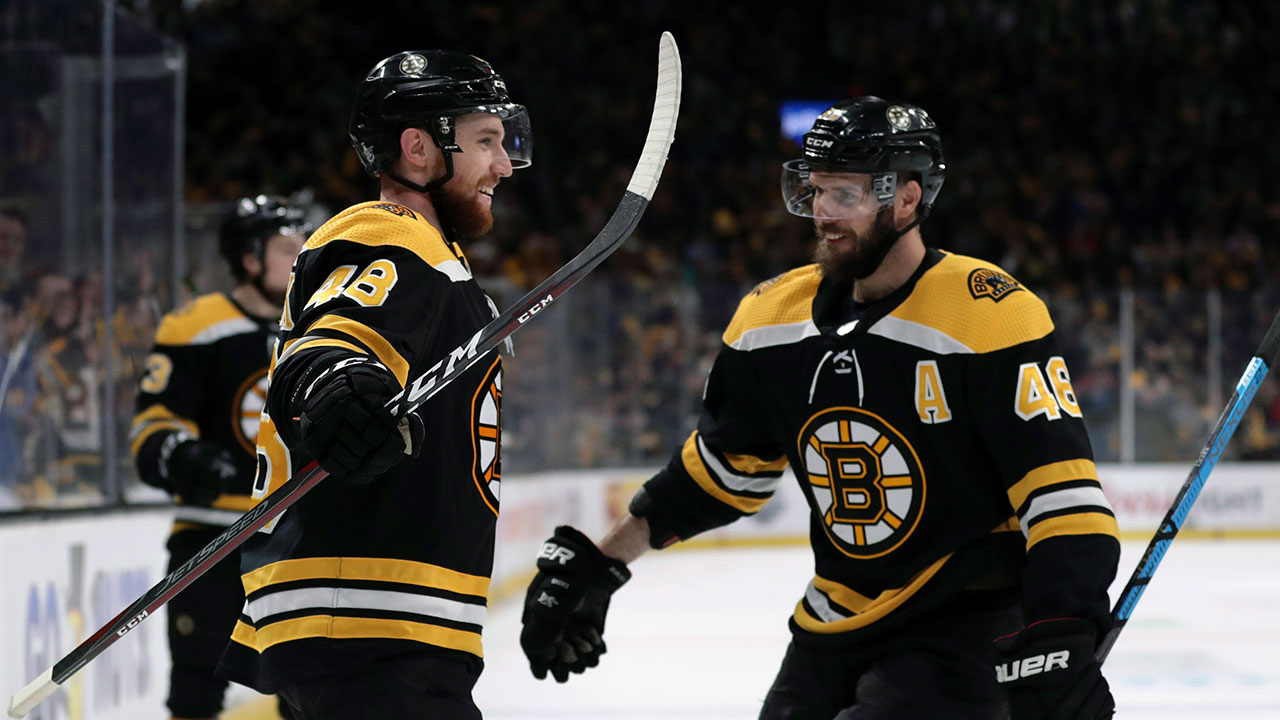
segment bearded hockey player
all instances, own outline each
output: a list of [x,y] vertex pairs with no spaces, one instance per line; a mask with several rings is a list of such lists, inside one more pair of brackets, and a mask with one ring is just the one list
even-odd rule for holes
[[270,531],[246,543],[242,571],[247,603],[222,664],[226,675],[265,692],[279,692],[302,718],[480,718],[470,693],[482,668],[481,638],[491,571],[500,482],[499,417],[502,382],[500,358],[495,352],[472,367],[401,424],[389,402],[404,386],[465,342],[493,317],[489,300],[472,277],[458,240],[478,237],[492,228],[491,202],[500,182],[531,162],[527,110],[510,100],[505,84],[488,63],[468,54],[417,50],[389,56],[374,67],[358,89],[349,136],[365,169],[380,181],[380,199],[347,208],[316,229],[296,262],[273,366],[259,445],[258,495],[266,496],[313,459],[331,476],[282,514]]
[[1107,590],[1118,561],[1117,525],[1098,479],[1080,409],[1044,303],[1009,274],[991,263],[927,248],[919,231],[943,184],[945,167],[936,124],[917,106],[865,97],[838,103],[824,112],[803,139],[803,157],[783,165],[783,196],[790,213],[813,219],[817,237],[816,262],[762,283],[741,301],[706,384],[703,416],[685,444],[632,501],[629,514],[597,545],[574,528],[562,526],[542,549],[527,597],[521,643],[538,678],[549,672],[561,681],[598,663],[609,596],[631,577],[626,565],[649,548],[662,548],[761,510],[790,464],[811,508],[810,536],[816,572],[791,617],[792,641],[759,716],[766,719],[1004,718],[1110,718],[1112,698],[1092,653],[1108,624]]
[[[236,285],[230,293],[210,293],[163,317],[139,387],[136,416],[131,427],[132,451],[141,480],[172,493],[178,505],[175,525],[168,542],[170,573],[184,563],[256,503],[251,496],[259,415],[265,400],[266,378],[291,266],[310,230],[302,210],[274,197],[260,196],[238,200],[219,228],[219,250],[230,266]],[[168,633],[172,662],[168,706],[175,719],[215,718],[221,710],[227,682],[215,675],[216,666],[245,601],[239,578],[239,552],[234,552],[208,571],[168,604]]]

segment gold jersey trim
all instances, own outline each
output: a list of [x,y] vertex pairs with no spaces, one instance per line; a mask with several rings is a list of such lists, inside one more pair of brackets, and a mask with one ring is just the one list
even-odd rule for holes
[[1076,480],[1098,480],[1095,462],[1083,458],[1052,463],[1033,469],[1007,491],[1011,505],[1015,511],[1022,507],[1031,493],[1041,488],[1054,484]]
[[724,343],[736,349],[748,350],[780,344],[796,342],[817,334],[812,315],[812,302],[822,278],[818,265],[807,265],[793,270],[759,285],[741,300],[732,320],[723,335]]
[[767,461],[750,455],[725,453],[724,457],[734,471],[742,475],[752,475],[764,473],[774,474],[783,472],[787,467],[789,462],[785,456],[777,460]]
[[[364,324],[352,319],[333,314],[328,314],[321,317],[306,330],[308,334],[317,330],[325,329],[337,332],[352,338],[370,349],[381,363],[390,369],[402,388],[406,383],[409,371],[409,362],[384,338],[375,330]],[[295,353],[300,347],[300,345],[290,349]]]
[[230,639],[261,653],[271,647],[282,643],[312,638],[355,639],[402,639],[467,652],[483,658],[481,638],[479,633],[402,620],[343,617],[317,615],[296,618],[268,624],[257,630],[243,621],[238,621]]
[[303,251],[315,250],[333,241],[346,241],[371,247],[398,247],[413,253],[429,266],[446,275],[454,282],[469,280],[471,276],[465,266],[446,244],[440,232],[428,222],[406,208],[381,201],[371,201],[353,206],[337,214],[315,231],[304,245]]
[[158,345],[181,346],[210,344],[230,336],[258,331],[261,327],[249,318],[222,293],[211,293],[197,298],[182,307],[165,315],[157,331],[155,341]]
[[[746,497],[729,492],[713,476],[707,462],[702,456],[700,434],[694,431],[685,442],[682,452],[682,463],[685,469],[705,493],[744,514],[755,514],[768,502],[769,497]],[[766,486],[758,488],[763,492],[773,492],[781,478],[765,478]]]
[[[944,253],[944,257],[921,276],[912,292],[888,317],[926,327],[934,331],[927,336],[934,341],[941,342],[939,335],[951,341],[945,345],[957,348],[968,348],[977,353],[988,353],[1038,339],[1048,335],[1054,327],[1046,307],[1038,297],[1021,286],[997,266],[971,257]],[[1000,277],[1006,279],[1016,291],[1001,295],[999,303],[989,294],[975,294],[971,289],[971,280],[976,270],[983,270],[982,277]],[[903,341],[918,345],[907,333]]]
[[156,433],[164,431],[184,432],[196,438],[200,436],[199,428],[194,421],[181,417],[162,404],[157,403],[148,407],[136,415],[133,419],[130,432],[131,440],[130,452],[132,456],[136,457],[147,440]]
[[326,579],[370,580],[415,585],[446,590],[457,593],[487,598],[490,579],[430,564],[390,558],[322,557],[285,560],[269,564],[242,576],[245,593],[249,595],[271,585],[299,580]]
[[1052,537],[1083,535],[1105,535],[1119,539],[1119,531],[1117,521],[1113,515],[1097,512],[1086,512],[1059,516],[1042,520],[1030,527],[1027,536],[1027,549],[1040,542]]
[[[819,634],[833,634],[847,632],[868,626],[882,619],[889,613],[900,606],[922,588],[953,555],[948,554],[933,563],[915,576],[903,587],[885,590],[872,599],[840,584],[817,576],[811,583],[811,587],[819,589],[854,616],[825,620],[813,616],[805,608],[803,601],[798,602],[794,614],[795,622],[804,630]],[[834,613],[827,617],[835,618]],[[846,606],[846,602],[855,607]]]

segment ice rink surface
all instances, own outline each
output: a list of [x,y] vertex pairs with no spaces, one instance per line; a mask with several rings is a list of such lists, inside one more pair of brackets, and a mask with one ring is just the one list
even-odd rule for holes
[[[750,720],[755,718],[789,639],[786,621],[812,573],[808,547],[795,547],[651,552],[633,565],[634,579],[613,598],[606,633],[609,650],[598,667],[564,685],[532,679],[518,645],[521,598],[511,598],[492,608],[485,633],[486,669],[476,689],[476,700],[488,720],[546,719],[653,720]],[[1200,540],[1180,537],[1173,544],[1104,667],[1117,701],[1117,718],[1269,720],[1280,718],[1280,540]],[[1118,578],[1110,594],[1113,603],[1145,547],[1145,542],[1125,542]]]

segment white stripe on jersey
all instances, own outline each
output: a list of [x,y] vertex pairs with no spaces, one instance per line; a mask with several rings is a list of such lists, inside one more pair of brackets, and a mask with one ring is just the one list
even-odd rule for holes
[[875,323],[867,332],[943,355],[950,354],[973,354],[974,350],[952,337],[934,328],[913,321],[887,316]]
[[773,493],[780,484],[782,477],[781,470],[775,474],[751,476],[738,473],[721,463],[708,447],[699,433],[697,437],[698,448],[701,456],[709,471],[729,490],[739,492]]
[[452,282],[460,282],[470,280],[472,276],[465,266],[459,260],[449,260],[431,267],[449,277]]
[[309,587],[266,594],[249,601],[245,604],[245,613],[256,623],[267,617],[282,613],[302,610],[357,609],[403,612],[446,619],[483,626],[487,612],[487,607],[438,597],[404,592],[332,587]]
[[805,320],[799,322],[766,326],[747,330],[736,340],[729,345],[732,349],[743,351],[749,351],[762,348],[799,342],[809,337],[817,336],[820,332],[812,320]]
[[187,344],[196,345],[211,344],[219,340],[236,335],[241,334],[258,332],[262,326],[244,317],[238,317],[225,320],[215,323],[203,329],[192,338]]
[[1073,487],[1046,493],[1038,496],[1032,500],[1020,522],[1024,536],[1028,536],[1028,529],[1038,517],[1048,512],[1079,507],[1095,506],[1110,509],[1111,507],[1102,489],[1095,486]]
[[818,619],[824,622],[834,622],[848,618],[848,613],[842,613],[833,608],[826,595],[817,589],[812,579],[805,590],[805,599],[815,612]]

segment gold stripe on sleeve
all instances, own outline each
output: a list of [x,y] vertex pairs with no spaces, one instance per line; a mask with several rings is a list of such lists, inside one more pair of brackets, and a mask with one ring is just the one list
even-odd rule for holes
[[744,513],[753,514],[759,511],[766,503],[768,498],[743,497],[731,493],[726,490],[713,479],[701,456],[697,447],[697,432],[695,431],[686,441],[682,451],[682,462],[685,469],[704,492],[718,500]]
[[254,649],[260,653],[277,644],[311,638],[360,639],[402,639],[467,652],[483,658],[480,633],[472,632],[423,623],[401,620],[314,615],[295,618],[268,624],[257,630],[240,620],[230,638],[236,642]]
[[171,410],[162,404],[154,404],[137,414],[133,420],[130,433],[132,437],[130,451],[132,456],[136,457],[145,441],[157,432],[168,430],[181,432],[185,431],[196,437],[200,436],[198,426],[192,421],[177,415]]
[[759,473],[779,473],[786,469],[788,462],[785,456],[775,461],[766,461],[750,455],[725,453],[724,458],[736,472],[746,475],[753,475]]
[[1046,486],[1062,482],[1084,479],[1098,480],[1096,467],[1094,461],[1083,459],[1077,459],[1053,463],[1039,467],[1029,472],[1007,491],[1012,507],[1016,511],[1024,504],[1027,498],[1033,491]]
[[272,584],[311,579],[343,579],[391,582],[443,589],[472,596],[487,597],[490,579],[424,563],[388,558],[321,557],[288,560],[272,563],[242,576],[246,596]]
[[322,317],[307,329],[307,333],[321,329],[326,329],[342,333],[355,339],[370,349],[374,354],[395,376],[402,388],[408,380],[409,363],[392,345],[375,330],[357,321],[337,315],[330,314]]
[[1028,530],[1027,547],[1029,549],[1039,542],[1052,537],[1086,535],[1105,535],[1118,538],[1119,534],[1117,522],[1113,516],[1105,513],[1091,512],[1084,512],[1049,518],[1036,523]]

